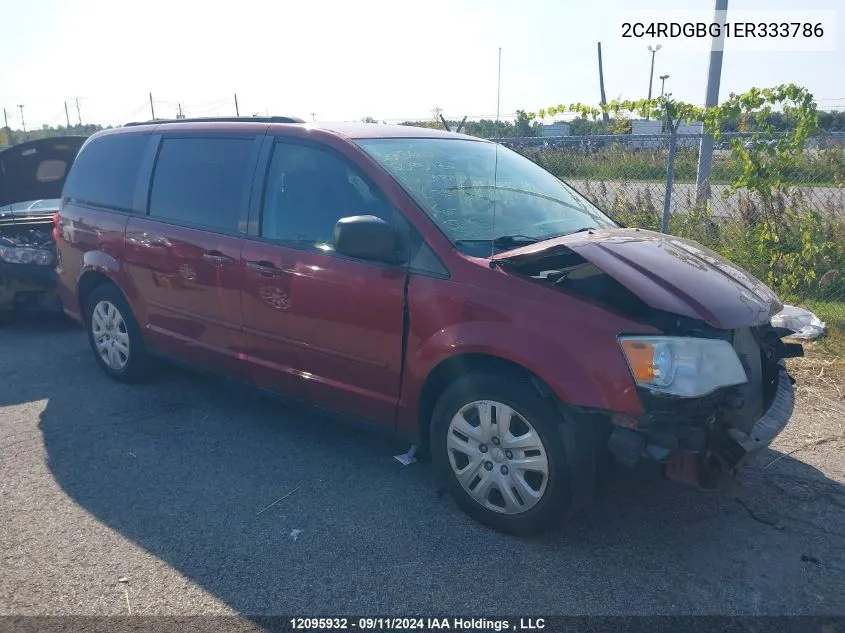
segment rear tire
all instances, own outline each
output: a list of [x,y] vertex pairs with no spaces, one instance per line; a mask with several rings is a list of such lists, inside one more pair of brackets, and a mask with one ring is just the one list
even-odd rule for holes
[[525,535],[541,532],[557,526],[569,515],[572,507],[566,453],[559,426],[563,421],[562,416],[548,399],[544,399],[528,381],[511,375],[472,373],[459,379],[444,391],[434,409],[431,425],[431,452],[439,477],[460,507],[475,520],[503,533]]
[[150,360],[143,342],[137,321],[127,301],[119,289],[110,282],[99,286],[91,293],[86,308],[85,323],[89,341],[97,362],[105,373],[113,379],[120,382],[134,382],[142,380],[150,374]]

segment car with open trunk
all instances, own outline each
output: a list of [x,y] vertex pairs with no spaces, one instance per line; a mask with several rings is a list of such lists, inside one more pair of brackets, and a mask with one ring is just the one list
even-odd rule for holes
[[85,138],[80,136],[65,136],[30,141],[0,151],[0,325],[11,322],[15,314],[24,310],[39,310],[60,311],[61,305],[55,291],[55,252],[53,236],[53,217],[59,208],[59,200],[66,176]]

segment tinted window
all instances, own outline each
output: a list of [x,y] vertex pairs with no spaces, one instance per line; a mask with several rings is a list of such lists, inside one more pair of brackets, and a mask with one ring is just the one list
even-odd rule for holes
[[347,159],[331,151],[309,146],[279,142],[275,146],[271,162],[263,204],[261,236],[284,241],[326,246],[333,243],[334,226],[339,218],[356,215],[374,215],[393,223],[393,209],[376,188],[364,179]]
[[132,210],[137,177],[149,137],[145,135],[126,135],[122,134],[105,136],[89,142],[78,155],[70,171],[63,192],[63,197],[68,197],[80,202],[122,210]]
[[163,140],[156,163],[150,198],[150,215],[190,225],[195,225],[230,232],[238,232],[240,215],[245,193],[252,179],[252,165],[251,156],[254,143],[252,139],[218,138],[172,138]]

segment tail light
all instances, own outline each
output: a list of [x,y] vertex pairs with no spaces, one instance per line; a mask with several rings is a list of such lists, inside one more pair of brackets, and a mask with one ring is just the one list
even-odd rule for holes
[[59,232],[59,226],[61,219],[60,212],[56,212],[53,216],[53,223],[54,227],[52,231],[52,235],[54,242],[58,242]]

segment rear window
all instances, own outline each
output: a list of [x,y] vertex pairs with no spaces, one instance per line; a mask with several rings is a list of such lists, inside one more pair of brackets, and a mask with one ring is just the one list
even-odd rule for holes
[[240,211],[253,173],[251,156],[254,143],[253,139],[233,138],[170,138],[163,140],[157,159],[150,198],[149,215],[155,217],[172,220],[176,223],[234,233],[239,230]]
[[119,210],[132,211],[136,184],[140,167],[149,137],[145,135],[109,135],[93,140],[84,147],[77,157],[70,171],[63,192],[63,196],[78,202]]

